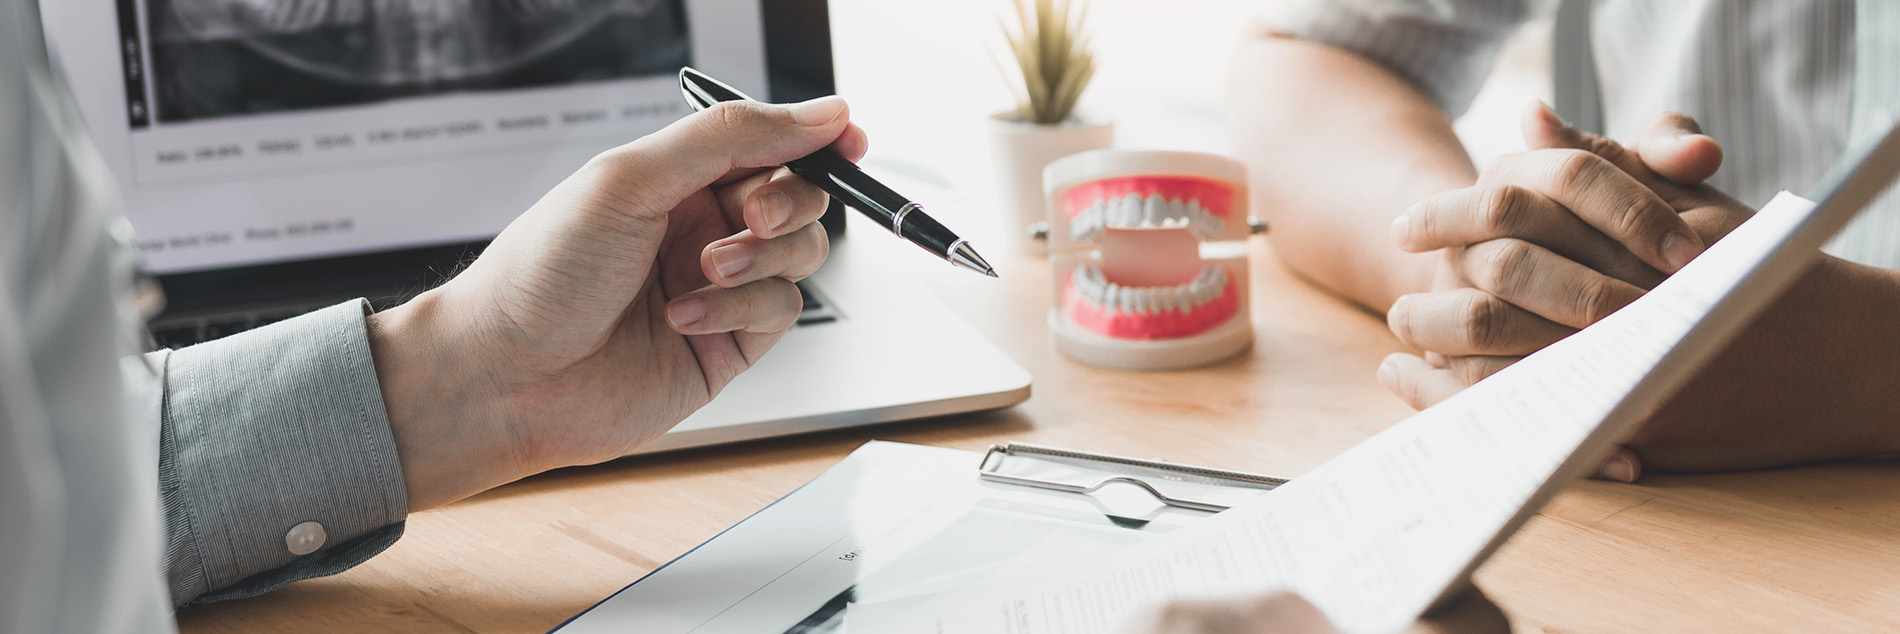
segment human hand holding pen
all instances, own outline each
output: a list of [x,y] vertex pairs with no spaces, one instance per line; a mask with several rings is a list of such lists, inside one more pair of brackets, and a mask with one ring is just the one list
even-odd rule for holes
[[[897,235],[955,266],[991,277],[998,277],[992,266],[979,255],[973,246],[923,211],[921,206],[867,175],[856,166],[854,157],[847,157],[827,148],[820,148],[807,155],[785,161],[785,167]],[[678,76],[682,97],[696,110],[708,109],[720,103],[753,101],[736,89],[690,67],[682,67]]]
[[864,133],[850,123],[843,99],[832,97],[786,106],[750,102],[724,104],[682,119],[658,132],[597,156],[513,222],[467,270],[440,287],[371,318],[371,344],[413,511],[436,506],[542,470],[611,460],[654,438],[703,405],[770,348],[794,322],[802,303],[793,282],[815,271],[828,253],[826,235],[816,222],[827,206],[827,194],[778,165],[826,146],[855,159],[868,147]]

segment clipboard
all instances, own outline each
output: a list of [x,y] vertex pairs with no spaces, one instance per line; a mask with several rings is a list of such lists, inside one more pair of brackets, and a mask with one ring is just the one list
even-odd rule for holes
[[1239,500],[1213,493],[1206,487],[1234,487],[1250,490],[1271,490],[1288,482],[1287,478],[1199,466],[1179,464],[1160,459],[1147,460],[1025,443],[1012,442],[990,446],[978,467],[978,476],[987,481],[1086,495],[1094,494],[1113,484],[1126,484],[1145,492],[1165,506],[1215,513],[1226,510]]
[[1204,521],[1225,508],[1265,494],[1287,479],[1235,471],[1020,443],[999,444],[982,453],[874,440],[802,487],[663,566],[557,628],[560,634],[607,634],[632,631],[666,634],[749,632],[808,634],[831,632],[848,621],[865,623],[864,631],[881,631],[892,616],[925,615],[922,605],[933,597],[1046,566],[1086,550],[1102,552],[1131,547]]

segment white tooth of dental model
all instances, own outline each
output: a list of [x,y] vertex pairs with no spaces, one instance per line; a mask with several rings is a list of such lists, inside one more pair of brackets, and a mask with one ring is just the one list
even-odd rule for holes
[[[1048,316],[1055,347],[1068,357],[1091,364],[1137,370],[1168,370],[1212,363],[1247,351],[1253,342],[1245,248],[1203,249],[1207,243],[1236,243],[1248,238],[1248,193],[1244,167],[1233,160],[1216,155],[1189,152],[1097,150],[1058,159],[1045,170],[1044,181],[1051,213],[1050,254],[1057,299]],[[1203,260],[1203,253],[1236,254]]]
[[1143,226],[1155,227],[1166,215],[1165,207],[1166,203],[1164,198],[1159,195],[1151,195],[1145,199],[1143,206],[1144,216]]
[[1105,220],[1104,228],[1115,227],[1124,227],[1134,224],[1139,212],[1139,198],[1134,194],[1129,194],[1113,202],[1111,206],[1111,213]]
[[1221,267],[1209,267],[1192,281],[1176,286],[1148,289],[1125,288],[1105,281],[1098,269],[1091,265],[1083,265],[1076,270],[1074,281],[1077,291],[1082,297],[1099,306],[1116,308],[1126,312],[1145,310],[1149,312],[1187,312],[1218,298],[1225,284],[1225,269]]

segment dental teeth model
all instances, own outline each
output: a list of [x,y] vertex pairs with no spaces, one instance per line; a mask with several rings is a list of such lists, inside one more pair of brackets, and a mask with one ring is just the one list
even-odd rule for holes
[[[1051,214],[1050,249],[1058,300],[1048,318],[1057,350],[1070,357],[1091,364],[1125,369],[1162,370],[1198,366],[1228,358],[1247,350],[1252,344],[1244,241],[1249,234],[1245,170],[1238,162],[1216,155],[1190,152],[1094,150],[1056,160],[1046,168],[1043,179]],[[1224,257],[1204,259],[1203,253],[1224,253]]]

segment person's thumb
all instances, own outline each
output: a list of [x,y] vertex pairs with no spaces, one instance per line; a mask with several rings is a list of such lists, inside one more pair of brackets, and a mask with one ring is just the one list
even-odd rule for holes
[[1696,185],[1713,175],[1722,163],[1722,149],[1713,139],[1703,134],[1693,118],[1679,113],[1665,113],[1644,126],[1623,143],[1576,129],[1564,122],[1545,103],[1537,102],[1527,109],[1521,124],[1526,144],[1532,150],[1560,148],[1584,150],[1601,156],[1625,171],[1656,188],[1660,183],[1650,180],[1652,175],[1678,185]]
[[847,105],[842,98],[831,96],[795,104],[777,105],[751,101],[725,102],[686,117],[659,131],[596,157],[590,166],[600,170],[602,178],[591,180],[611,200],[619,201],[624,210],[637,216],[656,216],[670,210],[682,199],[738,170],[775,166],[802,157],[839,140],[850,128]]
[[1719,168],[1723,160],[1723,149],[1714,139],[1703,134],[1697,122],[1690,116],[1678,113],[1665,113],[1635,132],[1627,141],[1644,163],[1659,175],[1678,184],[1691,185],[1700,183],[1712,176]]

